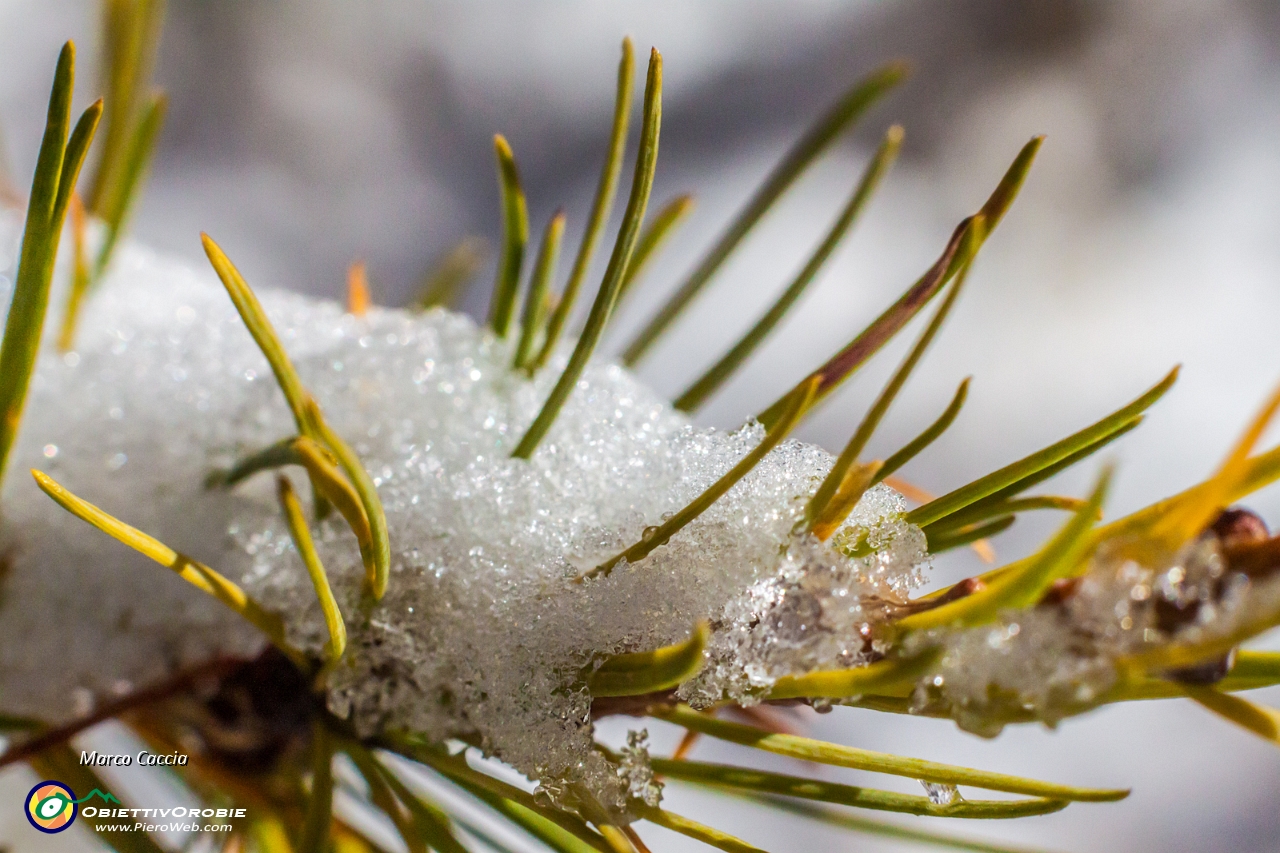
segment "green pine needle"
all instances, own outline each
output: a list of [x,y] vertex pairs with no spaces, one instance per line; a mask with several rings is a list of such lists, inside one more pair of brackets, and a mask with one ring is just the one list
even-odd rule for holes
[[312,753],[312,765],[311,786],[295,853],[329,853],[331,838],[333,786],[332,763],[334,753],[332,741],[322,722],[318,721],[312,725],[311,749]]
[[946,535],[966,527],[995,518],[1015,515],[1021,512],[1044,509],[1061,510],[1075,512],[1084,505],[1084,501],[1077,498],[1062,496],[1034,496],[1021,498],[1004,499],[997,501],[981,501],[928,526],[924,531],[928,537],[933,534]]
[[918,844],[973,853],[1045,853],[1028,848],[969,839],[915,828],[841,812],[820,806],[768,797],[758,799],[763,804],[848,830]]
[[975,542],[993,537],[1009,529],[1018,520],[1014,514],[1003,514],[988,521],[955,527],[935,529],[932,526],[925,530],[928,552],[932,554],[938,554],[950,550],[969,545]]
[[[852,341],[812,375],[822,375],[826,378],[819,392],[819,400],[834,390],[887,342],[929,302],[958,272],[965,260],[959,252],[975,217],[970,216],[957,226],[942,254],[932,267],[895,302]],[[982,241],[989,237],[1014,200],[1043,141],[1043,137],[1034,137],[1020,151],[976,216],[981,216],[984,222]],[[782,403],[779,399],[757,418],[767,426],[778,416]]]
[[960,384],[951,401],[940,416],[915,438],[885,460],[876,477],[876,482],[882,481],[893,474],[917,456],[946,431],[958,415],[966,400],[971,377],[966,377]]
[[625,276],[619,297],[619,303],[631,292],[634,282],[642,276],[648,264],[678,227],[693,210],[696,203],[692,195],[682,194],[665,203],[647,223],[641,233]]
[[608,848],[603,839],[576,815],[544,804],[533,795],[469,766],[464,755],[450,756],[434,745],[415,741],[411,736],[402,735],[389,738],[387,747],[401,755],[424,764],[476,795],[483,792],[529,810],[596,850],[607,852]]
[[116,244],[123,231],[125,222],[138,196],[147,171],[153,158],[155,147],[167,110],[167,98],[162,94],[156,94],[149,99],[140,116],[123,164],[119,180],[119,190],[111,196],[109,205],[99,212],[106,226],[106,236],[95,263],[94,272],[95,278],[101,275],[107,267]]
[[910,615],[894,623],[897,631],[924,630],[944,626],[974,626],[994,620],[1002,611],[1030,607],[1038,602],[1055,580],[1069,576],[1090,549],[1091,541],[1089,534],[1099,515],[1110,479],[1110,470],[1104,470],[1089,499],[1034,557],[1023,562],[1019,570],[1009,572],[990,582],[978,592],[929,610]]
[[533,357],[536,338],[543,328],[551,281],[554,277],[567,218],[562,210],[551,218],[544,232],[531,276],[521,318],[521,332],[512,367],[532,374],[535,366],[529,361]]
[[526,202],[514,156],[506,139],[500,134],[494,137],[495,154],[497,159],[500,194],[503,217],[503,249],[495,280],[488,324],[498,337],[506,337],[514,317],[525,248],[528,238],[528,219]]

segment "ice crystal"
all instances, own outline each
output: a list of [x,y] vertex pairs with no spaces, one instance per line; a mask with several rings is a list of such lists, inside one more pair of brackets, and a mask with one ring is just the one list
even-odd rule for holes
[[935,783],[921,780],[921,783],[930,801],[936,805],[948,806],[960,799],[956,785]]

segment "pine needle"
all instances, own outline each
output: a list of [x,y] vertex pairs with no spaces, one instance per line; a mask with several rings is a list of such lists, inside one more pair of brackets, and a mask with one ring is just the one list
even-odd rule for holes
[[120,206],[119,197],[127,193],[124,187],[131,144],[137,140],[138,115],[151,74],[162,28],[166,3],[162,0],[105,0],[103,20],[103,64],[106,107],[102,151],[86,200],[88,209],[105,218],[105,211]]
[[635,281],[641,277],[651,259],[655,256],[671,235],[691,212],[695,206],[695,199],[687,193],[675,197],[662,206],[659,210],[646,224],[641,233],[625,276],[619,296],[619,304],[630,293]]
[[88,251],[87,218],[83,203],[78,193],[73,193],[69,207],[72,224],[73,250],[72,272],[63,319],[58,338],[58,350],[64,354],[73,348],[75,330],[80,307],[92,281],[87,256]]
[[946,431],[958,415],[966,400],[971,377],[966,377],[960,384],[950,403],[939,417],[915,438],[902,448],[887,458],[876,476],[876,482],[884,482],[905,465],[917,456]]
[[[577,383],[608,322],[635,245],[648,202],[656,167],[661,119],[662,64],[661,55],[654,49],[651,54],[644,98],[644,114],[630,197],[607,269],[583,331],[566,367],[541,410],[513,452],[513,458],[529,459],[558,416],[560,410]],[[552,336],[554,330],[548,329],[548,337]]]
[[926,797],[817,780],[728,765],[652,758],[651,762],[654,772],[668,778],[712,787],[748,792],[758,795],[780,795],[858,808],[926,816],[962,819],[1010,819],[1059,812],[1069,804],[1065,801],[1039,798],[1019,800],[967,800],[958,798],[951,804],[937,804]]
[[1007,497],[1007,487],[1020,483],[1030,484],[1027,479],[1085,449],[1099,450],[1102,441],[1130,425],[1133,420],[1162,397],[1177,379],[1179,368],[1175,368],[1160,382],[1132,402],[1092,425],[1052,445],[974,481],[908,513],[905,520],[923,527],[933,523],[998,492]]
[[167,97],[162,94],[153,94],[143,108],[125,154],[115,191],[106,198],[103,205],[96,209],[105,226],[105,236],[94,265],[93,277],[96,281],[105,271],[142,187],[154,156],[155,147],[167,113]]
[[[962,264],[969,261],[961,256],[960,250],[975,217],[971,216],[959,223],[936,263],[898,299],[852,341],[811,375],[822,375],[826,378],[819,392],[819,400],[829,394],[895,335],[908,322],[958,273]],[[1016,197],[1044,138],[1035,136],[1020,151],[976,216],[981,216],[984,225],[982,241],[989,237]],[[776,401],[757,418],[767,426],[777,417],[782,401]]]
[[593,697],[613,697],[643,695],[673,688],[695,675],[703,664],[703,652],[710,633],[708,622],[700,621],[687,640],[647,652],[613,655],[588,676],[588,688]]
[[287,477],[280,475],[277,481],[278,498],[285,516],[293,542],[306,568],[318,598],[330,638],[326,650],[326,657],[332,662],[341,658],[346,648],[347,634],[345,623],[330,586],[326,572],[315,549],[302,508]]
[[[827,508],[873,435],[875,430],[948,316],[962,290],[975,253],[985,236],[985,219],[979,214],[971,219],[959,249],[959,272],[945,299],[902,363],[886,384],[809,502],[806,508],[806,518],[811,529]],[[867,486],[872,481],[867,477]]]
[[702,824],[665,809],[652,808],[644,812],[644,819],[657,825],[700,841],[727,853],[767,853],[762,850],[722,831]]
[[651,708],[650,715],[715,738],[801,760],[899,776],[942,784],[965,785],[986,789],[1049,799],[1076,801],[1112,801],[1122,799],[1130,792],[1117,789],[1095,789],[1069,786],[876,752],[833,744],[794,735],[765,732],[759,729],[712,718],[684,706],[669,709]]
[[323,722],[317,721],[312,726],[311,748],[312,752],[312,765],[311,786],[295,853],[328,853],[331,839],[333,780],[332,770],[333,746]]
[[526,202],[514,156],[506,139],[500,134],[494,137],[495,154],[497,159],[501,206],[503,214],[503,249],[496,275],[491,302],[488,326],[500,337],[506,337],[514,315],[525,248],[528,238],[528,219]]
[[1280,711],[1250,702],[1242,697],[1226,694],[1214,688],[1187,685],[1182,688],[1186,694],[1200,705],[1233,722],[1275,745],[1280,747]]
[[566,223],[566,217],[564,211],[558,211],[550,220],[544,232],[531,276],[521,318],[521,333],[513,362],[513,369],[523,370],[531,376],[537,367],[532,361],[537,337],[543,330],[551,283],[555,273]]
[[368,281],[366,267],[364,261],[356,261],[349,266],[347,278],[347,312],[357,317],[365,316],[372,302]]
[[927,846],[979,853],[1043,853],[1045,852],[1024,847],[968,839],[947,834],[934,832],[844,813],[814,805],[781,800],[771,797],[763,801],[769,806],[848,830]]

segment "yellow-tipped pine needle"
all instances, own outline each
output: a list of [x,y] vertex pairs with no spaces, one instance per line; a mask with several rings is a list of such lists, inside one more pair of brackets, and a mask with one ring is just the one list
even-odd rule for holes
[[315,589],[330,638],[325,656],[331,661],[339,660],[345,651],[347,636],[345,623],[329,583],[328,577],[317,553],[301,506],[287,477],[280,475],[277,481],[278,496],[291,536]]
[[365,264],[363,261],[356,261],[348,268],[347,285],[347,312],[355,316],[364,317],[372,303]]
[[389,581],[390,563],[390,545],[385,513],[372,479],[353,450],[328,424],[321,415],[315,401],[307,398],[308,419],[315,424],[320,439],[335,456],[357,493],[368,525],[373,573],[370,579],[370,591],[375,599],[381,599],[385,592]]
[[503,220],[503,251],[496,275],[488,325],[500,337],[506,337],[515,313],[520,274],[528,235],[528,218],[525,198],[514,156],[505,137],[496,134],[494,142],[497,161]]
[[1227,456],[1217,471],[1197,494],[1197,499],[1183,501],[1170,510],[1152,526],[1148,538],[1169,553],[1176,551],[1182,544],[1200,534],[1227,505],[1247,475],[1250,455],[1280,408],[1280,386],[1268,399]]
[[1181,687],[1187,695],[1202,706],[1248,730],[1276,746],[1280,746],[1280,711],[1248,701],[1242,697],[1228,694],[1212,687],[1184,685]]
[[258,299],[241,274],[218,245],[209,235],[202,233],[201,238],[204,249],[215,271],[218,275],[249,332],[266,358],[293,414],[300,434],[315,436],[315,430],[309,419],[306,405],[309,395],[287,354]]
[[308,668],[305,656],[285,640],[283,621],[279,615],[266,610],[235,584],[217,572],[119,520],[92,504],[78,497],[42,472],[31,470],[38,487],[67,511],[120,542],[173,571],[189,583],[220,601],[262,632],[270,641],[304,671]]
[[651,651],[616,655],[609,658],[588,677],[588,687],[593,697],[611,697],[641,695],[674,688],[696,674],[703,662],[703,651],[709,636],[709,624],[702,620],[695,627],[689,638],[683,641]]
[[322,493],[339,511],[358,540],[371,584],[374,570],[372,531],[360,495],[340,469],[338,460],[328,448],[308,436],[296,436],[291,443],[293,454],[287,462],[303,465]]
[[727,853],[767,853],[761,849],[720,830],[702,824],[665,809],[654,808],[644,811],[645,819],[657,825],[697,840]]

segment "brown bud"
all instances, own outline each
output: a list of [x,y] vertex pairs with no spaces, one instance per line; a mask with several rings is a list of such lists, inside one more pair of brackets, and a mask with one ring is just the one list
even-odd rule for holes
[[1055,581],[1041,599],[1037,606],[1045,607],[1060,606],[1072,597],[1077,591],[1082,581],[1082,577],[1072,577],[1070,578],[1062,578]]
[[1270,536],[1264,520],[1252,511],[1239,507],[1225,509],[1212,524],[1211,529],[1225,548],[1267,540]]

